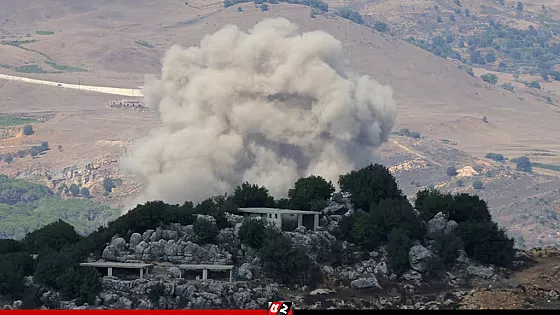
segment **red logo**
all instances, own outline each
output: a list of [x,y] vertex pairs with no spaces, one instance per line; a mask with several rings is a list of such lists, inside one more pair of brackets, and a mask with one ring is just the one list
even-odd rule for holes
[[293,315],[293,302],[290,302],[278,301],[276,302],[269,302],[268,305],[267,315]]

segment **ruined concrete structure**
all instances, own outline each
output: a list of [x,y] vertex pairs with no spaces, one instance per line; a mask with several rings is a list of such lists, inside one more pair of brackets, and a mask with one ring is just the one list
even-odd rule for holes
[[109,106],[113,108],[132,108],[141,109],[145,108],[145,107],[141,100],[122,100],[118,101],[110,101],[110,102]]
[[319,226],[319,213],[312,211],[306,211],[286,209],[266,208],[239,208],[239,212],[246,217],[259,217],[271,223],[279,229],[287,231],[303,226],[311,230],[316,230]]

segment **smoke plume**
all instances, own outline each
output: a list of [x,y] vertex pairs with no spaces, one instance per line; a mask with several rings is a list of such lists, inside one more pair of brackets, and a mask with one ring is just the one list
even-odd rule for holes
[[379,84],[368,77],[349,74],[344,68],[346,63],[341,42],[325,32],[317,31],[299,33],[296,25],[283,18],[262,20],[246,33],[231,25],[203,38],[198,46],[187,48],[176,46],[169,49],[164,56],[161,78],[147,78],[143,92],[146,104],[158,112],[163,125],[133,146],[122,160],[122,168],[145,186],[143,193],[135,200],[135,204],[157,199],[174,204],[182,204],[185,200],[199,201],[213,195],[231,192],[234,187],[245,181],[266,186],[275,197],[285,196],[293,183],[301,176],[320,175],[336,183],[339,175],[370,163],[374,149],[387,140],[396,116],[396,107],[391,88]]

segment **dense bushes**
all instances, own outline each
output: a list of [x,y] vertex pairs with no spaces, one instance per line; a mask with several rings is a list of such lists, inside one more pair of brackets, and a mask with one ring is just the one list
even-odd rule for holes
[[18,295],[23,289],[23,277],[33,274],[34,262],[31,256],[25,252],[14,252],[0,255],[0,295]]
[[65,298],[70,299],[78,298],[77,304],[89,303],[93,303],[96,295],[100,292],[102,288],[100,279],[100,275],[94,268],[84,268],[79,266],[79,261],[73,256],[67,253],[59,252],[61,253],[54,252],[43,256],[39,256],[39,260],[34,274],[36,282],[50,287],[59,291]]
[[[317,261],[337,266],[351,264],[363,258],[353,254],[359,250],[366,252],[375,250],[382,245],[386,245],[389,265],[395,274],[401,274],[409,269],[409,252],[414,240],[430,248],[439,256],[432,263],[436,270],[454,264],[460,249],[464,249],[469,256],[481,262],[507,266],[514,257],[513,241],[492,221],[486,202],[478,197],[465,194],[445,194],[433,189],[419,191],[413,208],[399,188],[395,179],[386,167],[376,164],[340,176],[339,183],[343,192],[350,193],[351,202],[359,209],[349,216],[343,216],[335,233],[339,240],[331,248],[318,254]],[[301,208],[320,210],[319,204],[326,201],[334,190],[332,184],[317,176],[311,176],[297,181],[289,193],[290,199],[275,201],[269,194],[266,188],[245,183],[237,187],[232,196],[224,195],[214,196],[194,205],[191,201],[181,205],[171,205],[158,201],[148,202],[135,208],[87,237],[80,237],[71,225],[61,221],[55,222],[27,235],[22,242],[0,240],[0,292],[21,292],[24,275],[34,273],[36,282],[60,291],[68,299],[78,298],[80,303],[92,301],[102,287],[96,270],[80,268],[78,262],[91,253],[100,254],[108,241],[116,234],[127,239],[133,232],[142,233],[146,230],[170,223],[193,224],[193,229],[199,243],[214,243],[220,229],[231,226],[226,217],[226,212],[237,213],[238,207],[300,206]],[[259,220],[248,219],[243,222],[239,230],[239,240],[259,252],[265,273],[283,283],[306,282],[312,263],[302,247],[292,243],[291,238]],[[460,225],[455,234],[438,234],[427,237],[424,224],[441,211]],[[17,203],[23,198],[6,192],[1,198]],[[26,251],[40,254],[35,268]],[[210,215],[216,220],[216,224],[205,218],[196,215]],[[27,198],[35,199],[35,195],[30,194]]]
[[292,208],[297,209],[311,211],[320,211],[326,207],[328,198],[334,193],[335,189],[333,185],[330,181],[328,182],[323,178],[319,176],[309,176],[309,177],[298,179],[295,184],[294,188],[289,190],[288,195],[290,199],[290,204]]
[[388,258],[388,262],[391,269],[395,274],[399,275],[406,271],[410,268],[409,259],[409,251],[412,246],[411,240],[407,234],[406,230],[398,228],[394,228],[390,233],[387,238],[388,238],[387,250]]
[[233,200],[237,206],[242,207],[274,207],[275,203],[273,197],[269,195],[269,191],[265,188],[245,182],[241,186],[237,186],[234,191],[233,196]]
[[284,283],[304,283],[308,271],[311,263],[304,250],[298,245],[293,244],[290,238],[278,232],[271,231],[267,236],[259,252],[266,274],[278,281]]
[[439,257],[444,266],[449,266],[456,262],[455,261],[459,254],[459,250],[463,248],[464,245],[460,237],[456,233],[446,234],[441,232],[434,236],[434,241],[433,248],[435,252]]
[[417,193],[415,204],[415,208],[419,213],[421,218],[426,221],[431,219],[439,212],[443,212],[451,220],[453,220],[459,223],[470,219],[479,220],[491,220],[491,218],[486,202],[478,197],[463,193],[454,195],[454,196],[449,193],[443,194],[436,190],[424,190]]
[[383,199],[406,199],[399,188],[395,179],[386,167],[378,164],[373,164],[358,170],[353,171],[345,175],[341,175],[339,179],[339,183],[342,192],[350,193],[352,202],[356,209],[368,210],[372,204],[376,204]]
[[218,226],[209,220],[200,218],[193,224],[193,230],[197,238],[197,241],[201,244],[214,243],[216,238],[219,233]]
[[23,243],[29,252],[38,254],[47,253],[55,251],[60,251],[65,246],[79,241],[81,238],[76,232],[74,228],[69,224],[61,220],[58,220],[28,234],[23,241]]
[[242,243],[247,245],[255,249],[260,249],[265,240],[267,232],[267,226],[261,220],[251,219],[246,219],[240,227],[239,232],[239,238]]
[[502,266],[506,266],[510,265],[515,255],[514,240],[507,237],[506,232],[498,228],[497,224],[491,221],[484,221],[470,220],[459,224],[460,235],[464,243],[464,248],[468,255],[481,262]]

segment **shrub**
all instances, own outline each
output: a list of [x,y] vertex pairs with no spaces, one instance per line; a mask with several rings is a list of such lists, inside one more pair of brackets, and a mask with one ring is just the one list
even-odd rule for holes
[[388,243],[387,248],[388,258],[388,262],[391,269],[395,274],[400,275],[406,271],[410,268],[409,259],[409,253],[412,243],[405,230],[398,228],[394,228],[388,236]]
[[34,131],[32,125],[25,125],[23,128],[23,134],[26,135],[30,135],[34,134]]
[[3,161],[9,164],[11,164],[13,162],[14,158],[12,154],[11,153],[7,153],[5,156],[4,154]]
[[371,204],[378,204],[381,199],[406,199],[399,188],[397,184],[396,180],[386,167],[378,164],[371,164],[359,170],[351,172],[345,175],[341,175],[339,179],[339,183],[342,192],[346,192],[351,194],[351,201],[356,209],[369,210]]
[[487,74],[489,73],[482,75],[481,78],[483,81],[491,84],[494,85],[497,83],[498,79],[496,75],[494,74]]
[[88,188],[84,187],[83,187],[80,192],[80,194],[84,197],[89,198],[90,196],[90,192]]
[[443,194],[437,190],[424,190],[417,193],[416,197],[415,206],[422,220],[427,221],[433,218],[440,211],[444,213],[449,219],[457,222],[461,222],[469,220],[491,220],[491,216],[488,209],[486,202],[477,196],[470,195],[465,193],[453,195],[449,193]]
[[155,304],[159,301],[160,297],[164,296],[165,294],[165,287],[163,284],[159,283],[157,283],[157,284],[151,287],[149,293],[148,292],[148,297],[151,302]]
[[501,154],[491,153],[487,153],[485,156],[485,158],[488,158],[500,163],[505,162],[505,157]]
[[319,252],[317,258],[317,262],[321,264],[330,263],[333,267],[337,267],[346,265],[351,265],[359,261],[358,257],[352,252],[351,248],[353,247],[349,246],[345,249],[341,241],[336,241],[328,250]]
[[282,283],[292,283],[299,282],[300,284],[304,282],[306,274],[310,265],[310,261],[304,250],[300,246],[292,244],[291,239],[279,233],[271,233],[264,243],[259,252],[261,258],[263,262],[264,270],[276,280]]
[[24,248],[23,244],[15,240],[11,239],[0,239],[0,255],[2,255],[12,253],[20,252],[24,250]]
[[30,233],[23,239],[23,243],[29,252],[38,254],[58,251],[67,245],[79,241],[81,238],[76,232],[73,226],[61,220],[58,220]]
[[528,84],[528,85],[530,88],[541,89],[541,87],[539,83],[535,81],[533,81]]
[[103,186],[106,193],[107,192],[108,194],[112,192],[112,189],[116,187],[116,186],[113,179],[111,178],[105,178],[103,182]]
[[253,219],[249,218],[244,221],[241,226],[239,230],[239,238],[242,243],[247,245],[255,249],[260,249],[265,240],[265,238],[267,235],[267,227],[262,220]]
[[416,193],[415,208],[419,213],[421,220],[427,221],[433,218],[440,211],[449,216],[449,210],[453,202],[453,196],[450,194],[443,194],[437,190],[433,190],[426,189]]
[[434,236],[434,243],[433,248],[441,260],[444,266],[449,266],[453,265],[457,258],[459,254],[459,250],[463,248],[463,243],[460,237],[455,233],[447,234],[443,233],[439,233]]
[[420,239],[424,234],[424,228],[422,222],[415,212],[413,207],[407,200],[397,199],[385,199],[380,201],[378,205],[374,205],[370,211],[370,215],[373,221],[380,225],[382,233],[382,241],[384,242],[388,241],[387,236],[393,229],[400,228],[404,230],[411,239]]
[[326,207],[328,198],[334,193],[335,189],[333,185],[330,181],[328,182],[323,178],[319,176],[311,176],[304,178],[302,178],[296,181],[294,188],[289,190],[288,195],[290,199],[291,206],[297,209],[313,211],[319,211]]
[[526,172],[532,172],[532,164],[527,156],[523,156],[511,161],[516,163],[516,170]]
[[501,87],[506,90],[510,91],[514,91],[515,87],[510,83],[509,82],[507,83],[502,84],[502,86]]
[[357,217],[352,228],[352,239],[355,244],[368,251],[372,251],[378,247],[383,241],[384,237],[382,223],[378,221],[370,214]]
[[252,185],[245,181],[241,186],[237,186],[234,191],[233,197],[233,201],[240,207],[274,207],[275,203],[273,197],[269,195],[269,191],[264,187],[260,187],[257,185]]
[[214,243],[216,238],[219,233],[218,227],[212,222],[208,220],[204,219],[198,219],[193,225],[193,229],[199,243],[202,244],[210,243]]
[[72,184],[69,188],[69,190],[72,196],[75,197],[79,195],[80,189],[78,185],[74,184]]
[[364,214],[357,214],[355,213],[349,216],[343,216],[339,222],[339,224],[335,234],[338,239],[347,241],[351,243],[355,243],[354,236],[354,232],[357,220]]
[[451,166],[447,168],[446,173],[449,176],[456,176],[458,173],[456,167],[452,166]]
[[387,32],[388,30],[388,25],[386,23],[380,22],[375,22],[374,27],[374,29],[380,32]]
[[23,289],[23,277],[30,275],[33,273],[34,262],[31,256],[27,253],[21,252],[11,253],[0,255],[0,295],[8,295],[13,296],[19,294]]
[[475,179],[477,180],[474,180],[472,186],[474,187],[472,188],[478,189],[482,189],[483,187],[483,182],[479,179]]
[[500,266],[508,266],[512,262],[515,255],[514,243],[513,239],[508,238],[504,230],[498,228],[497,224],[491,221],[481,221],[469,220],[459,224],[459,234],[464,243],[464,248],[468,255],[481,263],[494,264]]

